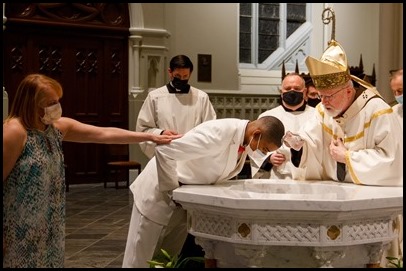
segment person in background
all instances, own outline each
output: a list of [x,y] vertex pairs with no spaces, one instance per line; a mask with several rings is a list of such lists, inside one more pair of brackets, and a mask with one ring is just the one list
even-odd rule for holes
[[[319,60],[309,56],[305,61],[321,100],[321,105],[316,107],[316,113],[313,119],[308,121],[296,135],[288,130],[284,138],[284,143],[297,151],[301,156],[296,158],[300,160],[299,167],[294,169],[298,171],[301,180],[331,180],[362,185],[385,186],[398,186],[402,190],[403,182],[403,140],[397,140],[404,135],[391,106],[384,101],[375,87],[357,77],[350,74],[346,54],[340,44],[333,39]],[[394,228],[398,233],[401,231],[399,223],[395,223]],[[353,80],[359,83],[359,87],[354,89]],[[398,257],[402,255],[392,253],[387,256]]]
[[[139,112],[135,130],[139,132],[146,132],[154,134],[172,135],[183,134],[204,121],[216,119],[216,113],[210,101],[207,93],[188,84],[190,78],[193,71],[193,64],[187,56],[183,55],[176,55],[170,61],[168,71],[170,81],[164,86],[149,92]],[[153,142],[143,142],[139,144],[141,149],[149,159],[153,157],[155,145]]]
[[[272,109],[266,111],[259,115],[258,119],[265,116],[273,116],[279,118],[283,123],[286,130],[293,131],[298,131],[303,124],[313,116],[315,109],[312,107],[306,104],[305,99],[307,93],[304,79],[297,73],[290,73],[283,78],[281,86],[281,98],[282,104]],[[284,145],[282,145],[279,149],[272,153],[268,154],[264,157],[252,157],[250,156],[251,172],[253,178],[291,179],[292,177],[291,171],[292,163],[296,163],[296,167],[298,165],[296,161],[290,161],[291,149]]]
[[[170,61],[168,71],[170,81],[164,86],[149,92],[139,112],[135,130],[139,132],[146,132],[154,134],[173,135],[183,134],[199,124],[208,120],[216,119],[216,113],[210,101],[207,93],[188,84],[190,78],[193,71],[193,64],[187,55],[176,55]],[[194,256],[203,255],[202,247],[195,245],[194,236],[189,234],[182,254]],[[149,159],[154,156],[155,143],[151,142],[140,143],[140,148]]]
[[[297,169],[301,170],[303,179],[333,180],[365,185],[396,186],[403,186],[403,142],[396,139],[403,134],[391,107],[382,98],[376,88],[359,78],[350,74],[345,51],[337,41],[332,40],[320,60],[309,56],[305,61],[321,100],[321,105],[316,107],[316,112],[313,119],[307,121],[297,135],[289,131],[286,134],[285,143],[295,149],[302,150],[300,154],[300,163]],[[360,84],[359,88],[354,88],[352,79]]]
[[134,201],[124,257],[123,262],[123,267],[138,268],[149,267],[147,261],[154,259],[159,253],[162,248],[174,257],[179,255],[187,234],[187,222],[186,211],[178,204],[172,200],[172,191],[182,185],[205,184],[219,184],[227,181],[236,176],[243,168],[247,155],[254,152],[265,153],[275,150],[281,146],[281,141],[285,131],[283,124],[278,118],[267,116],[253,121],[229,118],[206,121],[200,124],[166,146],[162,145],[156,147],[155,156],[148,163],[145,168],[130,187],[134,197]]
[[403,131],[403,68],[397,70],[391,71],[390,86],[395,98],[397,102],[397,104],[396,104],[392,107],[398,119]]
[[65,174],[62,141],[85,143],[123,144],[137,143],[150,140],[158,144],[165,144],[180,136],[155,135],[149,133],[135,132],[113,127],[98,127],[82,123],[70,118],[62,117],[62,110],[60,102],[63,91],[59,82],[47,76],[40,74],[28,74],[19,85],[8,116],[3,123],[3,268],[63,268],[64,264],[65,250]]
[[[398,104],[393,105],[392,108],[399,121],[399,124],[401,128],[403,133],[403,69],[389,71],[391,75],[390,80],[390,86],[393,93]],[[397,239],[392,241],[389,248],[384,252],[381,261],[381,267],[387,267],[389,262],[386,256],[394,257],[403,260],[403,215],[399,215],[396,219],[396,228],[399,230]],[[397,138],[403,142],[403,134]]]
[[306,87],[307,91],[306,102],[309,106],[314,107],[315,107],[320,103],[320,99],[319,99],[317,90],[314,85],[313,82],[310,77],[309,78],[305,80]]

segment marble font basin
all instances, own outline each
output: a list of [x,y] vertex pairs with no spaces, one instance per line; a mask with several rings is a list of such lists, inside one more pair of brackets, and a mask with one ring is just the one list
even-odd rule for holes
[[366,186],[328,181],[311,181],[249,179],[245,180],[237,180],[215,185],[185,185],[173,191],[174,199],[188,211],[188,231],[195,236],[197,241],[204,249],[206,258],[216,260],[216,267],[364,267],[368,264],[379,262],[382,252],[397,235],[394,224],[396,216],[403,212],[403,187],[382,187]]

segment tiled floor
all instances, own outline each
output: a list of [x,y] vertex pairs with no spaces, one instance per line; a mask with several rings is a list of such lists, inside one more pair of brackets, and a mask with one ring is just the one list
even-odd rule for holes
[[117,189],[113,188],[104,188],[102,184],[89,184],[85,185],[70,185],[69,190],[66,194],[66,245],[65,268],[121,268],[124,253],[132,207],[133,199],[131,191],[126,188]]

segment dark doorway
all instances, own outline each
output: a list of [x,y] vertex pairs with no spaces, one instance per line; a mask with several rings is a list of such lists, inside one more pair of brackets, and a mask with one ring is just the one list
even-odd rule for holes
[[[63,110],[63,116],[70,117],[82,122],[99,126],[113,126],[128,129],[128,47],[129,25],[128,4],[124,3],[111,4],[105,3],[6,3],[5,8],[5,14],[7,19],[3,33],[3,84],[9,97],[10,106],[19,83],[28,73],[43,73],[56,79],[63,85],[64,93],[61,102]],[[104,167],[106,160],[105,145],[99,144],[85,144],[64,142],[65,163],[67,167],[67,174],[69,183],[86,183],[103,182]]]

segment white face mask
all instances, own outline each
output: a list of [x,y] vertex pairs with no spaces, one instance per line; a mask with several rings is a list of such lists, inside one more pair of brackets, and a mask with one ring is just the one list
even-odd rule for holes
[[403,93],[402,95],[396,96],[395,97],[395,98],[398,103],[403,105]]
[[61,105],[62,104],[58,103],[45,108],[44,109],[45,113],[41,120],[45,125],[49,125],[51,124],[60,118],[61,118],[62,114],[62,110]]
[[253,136],[251,139],[249,143],[246,147],[247,154],[252,158],[255,160],[257,159],[261,159],[265,158],[266,154],[259,150],[259,143],[262,135],[261,133],[258,141],[256,150],[254,152],[251,148],[250,145],[253,139]]

